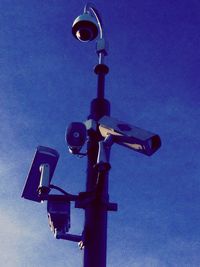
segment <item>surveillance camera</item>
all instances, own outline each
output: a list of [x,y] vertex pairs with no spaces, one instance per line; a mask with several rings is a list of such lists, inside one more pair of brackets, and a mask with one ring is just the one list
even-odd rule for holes
[[89,13],[85,13],[76,18],[72,26],[72,32],[75,37],[76,38],[81,41],[83,42],[87,42],[92,40],[96,38],[98,34],[98,26],[96,21],[94,17]]
[[66,137],[66,141],[68,145],[70,153],[74,154],[78,154],[80,151],[86,140],[87,134],[87,132],[85,124],[78,122],[72,122],[69,126],[67,130]]
[[41,200],[38,194],[38,188],[40,187],[44,189],[43,185],[44,186],[47,187],[51,180],[58,161],[59,155],[57,151],[51,148],[46,147],[42,146],[38,146],[36,151],[31,167],[28,174],[22,194],[23,198],[37,202],[41,202]]
[[114,118],[112,118],[108,116],[103,116],[99,121],[99,130],[102,136],[105,137],[112,134],[114,142],[127,147],[136,151],[144,154],[149,156],[151,155],[158,150],[161,145],[161,141],[159,136],[158,135],[137,127],[118,120]]
[[55,235],[64,234],[69,231],[70,225],[70,202],[63,202],[63,200],[59,199],[55,199],[53,200],[48,200],[47,205],[47,209],[49,225],[51,229],[51,230]]

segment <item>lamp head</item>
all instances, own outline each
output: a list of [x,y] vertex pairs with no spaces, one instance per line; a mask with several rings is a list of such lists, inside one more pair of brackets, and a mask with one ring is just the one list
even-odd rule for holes
[[77,17],[74,22],[72,26],[72,33],[79,41],[86,42],[93,40],[97,37],[98,33],[98,25],[94,17],[89,13],[84,13],[84,14]]

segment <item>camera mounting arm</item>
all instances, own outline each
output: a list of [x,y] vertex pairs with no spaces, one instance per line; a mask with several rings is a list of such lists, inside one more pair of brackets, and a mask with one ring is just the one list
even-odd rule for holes
[[103,64],[104,62],[104,58],[107,54],[107,44],[105,40],[104,33],[103,24],[98,11],[94,6],[92,3],[87,3],[84,8],[84,12],[86,13],[88,12],[92,12],[97,22],[99,30],[99,39],[97,40],[96,47],[96,51],[99,58],[99,64]]
[[111,167],[110,163],[109,162],[110,150],[112,145],[114,141],[113,140],[113,136],[110,134],[106,136],[104,140],[99,141],[99,148],[98,152],[97,163],[95,167],[97,168],[98,172],[102,172],[109,171]]
[[90,13],[91,10],[93,14],[96,19],[96,21],[97,21],[100,33],[100,37],[102,40],[103,36],[103,24],[98,11],[94,6],[92,3],[87,3],[84,8],[84,13]]

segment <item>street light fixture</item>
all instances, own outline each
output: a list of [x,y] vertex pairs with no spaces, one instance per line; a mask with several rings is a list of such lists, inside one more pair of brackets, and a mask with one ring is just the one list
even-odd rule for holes
[[[107,229],[107,215],[108,211],[117,211],[117,203],[109,203],[108,184],[108,177],[111,166],[109,162],[111,146],[115,143],[127,147],[144,154],[150,156],[158,150],[161,145],[161,141],[158,135],[110,117],[110,102],[104,98],[105,76],[109,72],[109,68],[104,64],[104,58],[107,54],[102,22],[97,9],[90,3],[85,5],[84,9],[84,13],[76,18],[72,26],[72,33],[76,39],[82,42],[88,42],[93,40],[98,37],[96,47],[96,51],[99,59],[98,63],[93,70],[98,77],[97,90],[97,97],[91,101],[90,114],[85,122],[72,122],[67,129],[65,138],[71,154],[82,156],[87,156],[86,191],[75,195],[70,194],[59,187],[50,183],[59,157],[58,151],[45,147],[38,147],[22,194],[24,198],[38,202],[47,201],[47,210],[50,227],[56,238],[78,242],[81,249],[84,249],[84,256],[83,267],[106,267]],[[82,235],[76,235],[68,234],[70,226],[70,202],[75,201],[75,208],[80,208],[85,210],[85,218],[84,229]],[[58,190],[61,194],[55,195],[50,193],[51,189]],[[81,150],[85,143],[87,148],[84,154]]]

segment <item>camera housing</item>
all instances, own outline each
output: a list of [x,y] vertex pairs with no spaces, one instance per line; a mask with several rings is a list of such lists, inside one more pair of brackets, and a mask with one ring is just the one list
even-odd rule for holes
[[[59,155],[57,151],[51,148],[42,146],[38,146],[36,150],[32,164],[28,174],[22,194],[23,198],[37,202],[41,202],[41,200],[39,196],[38,191],[39,186],[44,187],[42,186],[48,187],[53,176],[59,157]],[[41,170],[41,169],[43,165],[47,167],[48,169],[43,170],[43,174]]]
[[64,201],[62,199],[56,198],[58,199],[54,199],[48,200],[47,205],[47,209],[49,225],[51,229],[55,236],[62,234],[64,234],[69,231],[70,227],[70,202]]
[[66,141],[68,145],[70,153],[74,154],[78,154],[80,151],[86,140],[87,136],[87,130],[85,124],[80,122],[73,122],[68,126],[66,134]]
[[113,135],[113,141],[118,144],[129,148],[149,156],[156,152],[160,147],[161,145],[161,140],[159,136],[158,135],[137,127],[116,119],[108,116],[103,116],[99,121],[99,130],[102,136],[105,137],[109,135]]
[[77,17],[74,22],[72,26],[72,33],[76,39],[77,39],[82,42],[87,42],[92,40],[96,38],[98,34],[98,27],[97,23],[95,19],[91,14],[86,12],[86,13],[83,14]]

